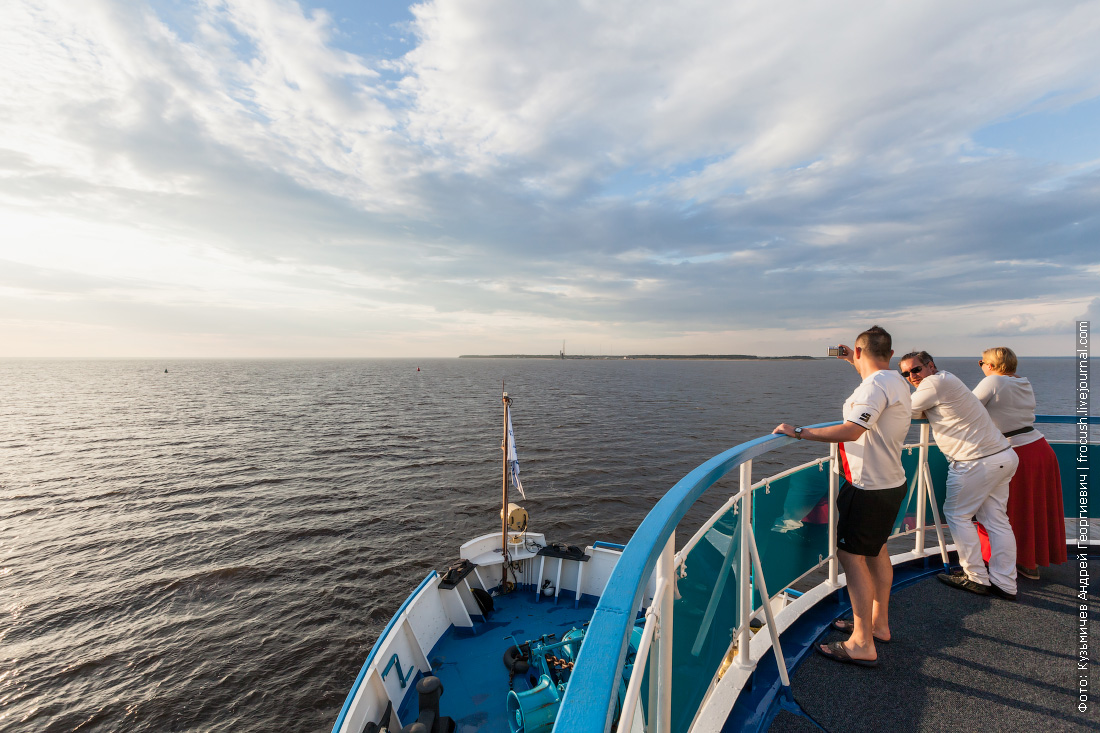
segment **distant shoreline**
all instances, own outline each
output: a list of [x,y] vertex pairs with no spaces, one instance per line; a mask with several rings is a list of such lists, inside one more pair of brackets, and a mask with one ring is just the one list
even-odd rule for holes
[[739,360],[810,360],[829,357],[815,357],[802,355],[780,356],[776,357],[738,354],[722,355],[699,354],[695,355],[658,355],[646,354],[611,356],[587,355],[568,355],[564,356],[551,354],[543,355],[511,354],[509,355],[461,355],[457,358],[478,359],[544,359],[567,360]]

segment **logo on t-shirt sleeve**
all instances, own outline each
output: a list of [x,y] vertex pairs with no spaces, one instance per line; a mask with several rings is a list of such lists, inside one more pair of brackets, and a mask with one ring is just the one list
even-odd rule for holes
[[870,413],[865,412],[861,414],[859,419],[863,422],[867,422],[871,417]]

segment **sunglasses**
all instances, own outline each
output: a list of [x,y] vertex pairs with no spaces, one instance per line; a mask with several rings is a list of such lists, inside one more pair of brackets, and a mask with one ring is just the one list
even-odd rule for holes
[[909,378],[910,374],[919,375],[923,371],[924,367],[922,366],[914,366],[911,370],[907,371],[902,371],[900,375],[904,378]]
[[984,365],[984,361],[983,360],[979,360],[977,363],[979,367],[983,366]]

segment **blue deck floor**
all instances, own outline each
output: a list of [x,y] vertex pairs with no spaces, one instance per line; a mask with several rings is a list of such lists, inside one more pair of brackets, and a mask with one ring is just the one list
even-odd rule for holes
[[[563,594],[555,603],[553,599],[536,602],[534,589],[525,588],[508,595],[494,598],[494,610],[487,621],[475,623],[476,637],[465,631],[448,630],[428,655],[434,674],[442,680],[444,692],[440,704],[440,713],[455,720],[458,733],[507,733],[506,705],[508,690],[508,673],[503,661],[504,652],[514,643],[523,643],[553,632],[558,640],[571,629],[580,627],[589,620],[595,608],[595,600],[584,596],[578,608],[574,608],[574,597]],[[514,689],[521,692],[530,686],[517,676]],[[416,700],[409,699],[401,708],[416,709]],[[402,720],[416,718],[403,715]]]

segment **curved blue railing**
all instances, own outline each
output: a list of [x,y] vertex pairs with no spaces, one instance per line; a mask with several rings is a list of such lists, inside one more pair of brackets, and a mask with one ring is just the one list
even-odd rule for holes
[[[736,446],[710,459],[691,471],[668,491],[645,517],[623,551],[594,612],[553,731],[573,733],[605,733],[612,725],[621,672],[636,614],[648,581],[667,542],[689,509],[712,485],[745,462],[770,451],[794,443],[796,439],[781,435],[766,435]],[[1073,424],[1081,421],[1078,417],[1037,415],[1035,423],[1058,424]],[[835,421],[806,426],[815,428],[841,424]],[[1087,417],[1088,424],[1100,424],[1100,417]],[[914,419],[913,424],[928,422]]]
[[[712,485],[744,462],[797,440],[783,435],[767,435],[731,448],[695,468],[668,491],[643,520],[628,543],[617,563],[593,615],[553,730],[574,733],[602,733],[609,728],[614,711],[613,700],[618,693],[618,682],[635,616],[648,580],[665,545],[680,521],[698,498]],[[807,427],[823,427],[839,423],[829,422]]]

